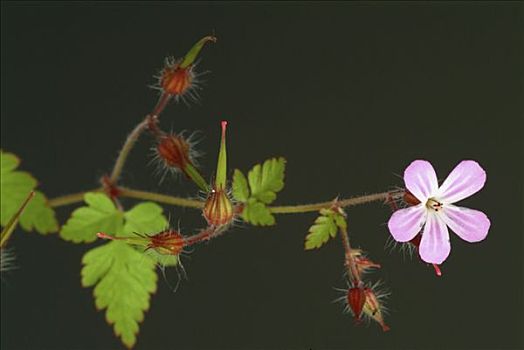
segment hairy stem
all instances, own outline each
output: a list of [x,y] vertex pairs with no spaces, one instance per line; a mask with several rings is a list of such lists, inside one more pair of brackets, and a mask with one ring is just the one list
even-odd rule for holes
[[[400,197],[404,191],[397,191],[395,192],[385,192],[349,198],[337,201],[336,205],[340,207],[345,207],[354,206],[367,203],[378,201],[384,201],[390,197],[396,198]],[[334,201],[327,201],[323,202],[311,204],[297,205],[277,206],[269,207],[270,211],[276,214],[284,214],[301,213],[319,211],[320,209],[332,207]]]
[[203,241],[211,239],[212,236],[217,232],[217,228],[215,226],[211,226],[205,229],[204,229],[198,233],[184,238],[185,244],[185,246],[190,246]]
[[101,187],[90,190],[71,194],[69,194],[53,198],[49,200],[48,201],[48,205],[51,207],[57,207],[69,205],[74,204],[79,202],[83,202],[85,194],[89,192],[102,192],[105,190]]
[[[199,209],[203,208],[204,202],[200,200],[171,196],[163,194],[127,188],[123,187],[119,187],[119,196],[130,198],[154,201],[160,203],[184,207]],[[384,201],[390,198],[400,198],[404,192],[402,189],[397,191],[379,193],[354,197],[340,200],[336,202],[337,206],[342,207],[354,206],[367,203],[379,201]],[[312,212],[325,208],[329,208],[333,205],[333,201],[327,201],[318,203],[298,205],[274,206],[268,209],[275,214],[288,214]],[[49,200],[49,206],[54,207],[65,206],[83,201],[84,195],[88,192],[98,192],[103,191],[103,188],[98,188],[91,190],[58,197]]]
[[184,207],[194,208],[198,209],[203,208],[205,202],[198,200],[171,196],[157,193],[119,187],[120,196],[125,197],[139,199],[149,200],[154,201],[160,203],[167,204]]
[[354,286],[358,286],[360,282],[360,278],[356,264],[356,263],[351,253],[352,250],[351,247],[348,234],[347,229],[343,228],[339,228],[339,232],[341,237],[343,246],[345,251],[345,265],[348,271],[348,275]]
[[112,171],[109,180],[110,178],[111,183],[116,184],[121,174],[126,161],[131,150],[134,146],[139,137],[143,131],[147,129],[150,121],[147,115],[143,121],[138,124],[128,136],[119,154]]

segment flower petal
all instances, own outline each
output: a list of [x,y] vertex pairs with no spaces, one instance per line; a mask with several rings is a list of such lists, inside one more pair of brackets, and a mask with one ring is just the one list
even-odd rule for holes
[[449,240],[449,233],[446,224],[440,215],[430,210],[428,213],[426,222],[419,247],[419,253],[422,260],[429,263],[440,264],[448,257],[451,248]]
[[455,167],[448,176],[439,189],[438,194],[439,199],[446,203],[454,203],[470,196],[482,189],[486,180],[486,173],[482,167],[475,161],[471,160],[464,160]]
[[477,242],[482,240],[486,237],[490,227],[490,221],[484,213],[480,211],[463,207],[459,207],[452,205],[446,205],[443,209],[441,214],[443,219],[452,231],[456,233],[459,237],[468,242]]
[[407,242],[414,238],[421,230],[426,218],[427,210],[423,204],[419,204],[419,205],[395,211],[392,215],[388,223],[388,227],[395,240],[401,242]]
[[423,160],[415,160],[407,167],[404,173],[404,179],[406,187],[420,202],[424,203],[438,191],[438,183],[435,171],[431,164],[427,161]]

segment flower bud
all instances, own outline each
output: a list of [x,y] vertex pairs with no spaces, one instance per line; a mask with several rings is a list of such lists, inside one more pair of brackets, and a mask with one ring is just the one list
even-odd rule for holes
[[366,295],[363,287],[352,287],[348,289],[347,298],[347,304],[356,320],[356,321],[360,321],[361,316],[366,299]]
[[220,226],[228,224],[233,221],[234,212],[232,203],[227,194],[223,189],[219,188],[220,189],[214,189],[210,192],[205,204],[203,211],[203,214],[209,225]]

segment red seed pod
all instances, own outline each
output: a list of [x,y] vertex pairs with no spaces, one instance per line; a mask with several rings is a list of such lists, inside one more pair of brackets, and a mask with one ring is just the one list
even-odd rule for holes
[[159,137],[159,141],[156,148],[157,153],[159,158],[164,162],[167,167],[171,168],[175,168],[183,170],[186,168],[187,164],[192,164],[190,153],[190,143],[181,136],[174,134],[170,134],[168,135],[164,135]]
[[203,209],[203,214],[207,221],[209,225],[220,226],[228,224],[232,222],[234,214],[233,209],[233,205],[226,192],[222,189],[217,190],[213,189],[209,194]]
[[353,287],[349,289],[347,295],[347,303],[357,321],[361,321],[360,320],[364,305],[366,301],[366,296],[364,288],[360,287]]
[[403,198],[406,203],[411,206],[414,206],[420,204],[420,202],[412,193],[407,190],[406,190]]
[[146,249],[153,249],[160,254],[167,255],[178,255],[183,252],[184,244],[184,239],[182,235],[178,232],[174,230],[167,230],[161,232],[154,235],[149,236],[150,241]]
[[194,79],[194,75],[192,71],[192,66],[184,68],[180,68],[178,64],[170,65],[168,64],[163,70],[160,79],[160,86],[165,93],[171,95],[180,96],[187,92],[191,87]]

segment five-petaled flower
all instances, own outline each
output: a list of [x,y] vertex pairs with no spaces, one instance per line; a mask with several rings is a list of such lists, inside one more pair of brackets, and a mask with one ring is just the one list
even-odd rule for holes
[[422,229],[422,236],[419,248],[420,258],[429,263],[440,264],[447,258],[450,252],[450,247],[448,227],[464,240],[468,242],[477,242],[483,240],[487,235],[490,225],[490,221],[486,215],[480,211],[452,205],[457,202],[472,195],[482,189],[486,180],[486,173],[476,161],[468,160],[458,163],[439,188],[436,174],[432,166],[428,161],[420,160],[414,160],[406,169],[404,175],[405,186],[420,202],[419,204],[408,208],[395,211],[388,222],[389,230],[396,241],[403,242],[411,241]]

